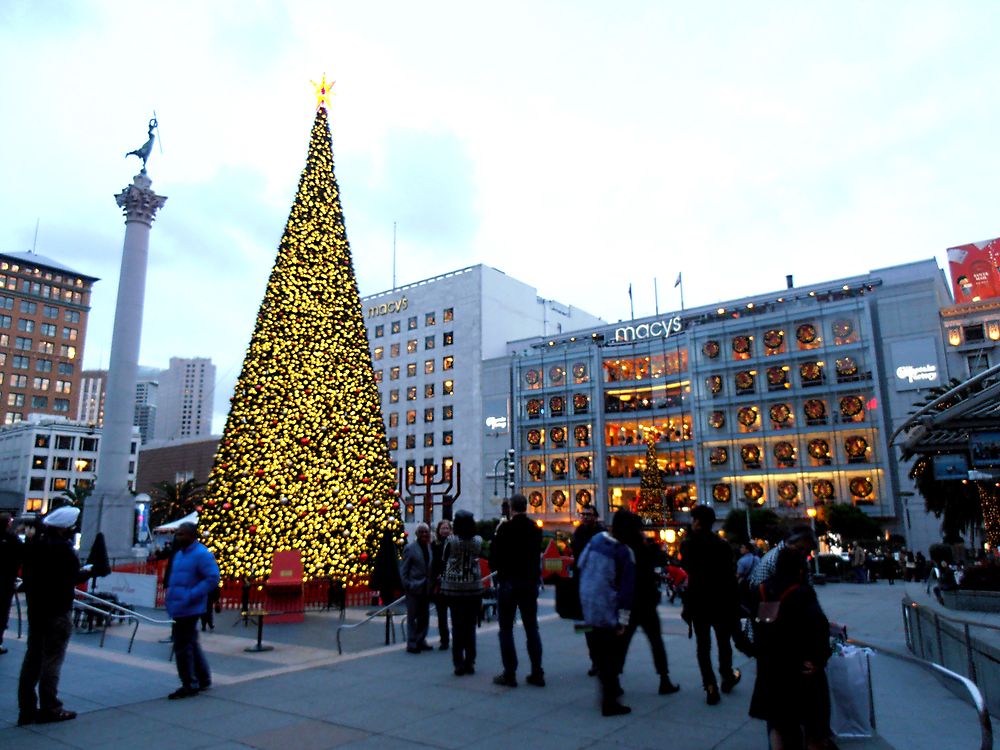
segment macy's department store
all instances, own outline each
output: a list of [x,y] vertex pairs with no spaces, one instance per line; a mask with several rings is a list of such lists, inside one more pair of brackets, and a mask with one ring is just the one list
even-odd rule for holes
[[932,259],[815,285],[782,291],[548,338],[531,338],[510,343],[512,440],[517,462],[517,484],[529,498],[532,513],[551,524],[570,524],[580,506],[594,502],[603,517],[620,507],[636,507],[644,468],[654,455],[667,503],[679,510],[700,503],[712,504],[720,515],[749,504],[770,507],[784,515],[805,517],[808,509],[823,503],[852,503],[896,529],[909,532],[910,519],[902,501],[914,488],[886,440],[926,389],[947,382],[939,309],[951,301],[942,274]]

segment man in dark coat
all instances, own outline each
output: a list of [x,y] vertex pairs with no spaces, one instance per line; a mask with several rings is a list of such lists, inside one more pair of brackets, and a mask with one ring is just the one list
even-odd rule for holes
[[495,684],[510,687],[517,687],[516,674],[518,663],[513,634],[515,614],[519,609],[526,635],[531,671],[525,681],[540,688],[545,685],[542,663],[542,648],[537,619],[537,604],[540,576],[542,531],[527,514],[527,499],[520,493],[511,497],[511,519],[499,526],[490,549],[489,567],[496,573],[498,596],[498,617],[500,650],[504,671],[493,679]]
[[732,552],[728,544],[712,531],[715,515],[711,507],[699,505],[692,510],[691,532],[681,547],[682,564],[689,576],[688,587],[684,602],[684,617],[692,624],[696,639],[697,657],[708,704],[715,705],[720,702],[719,689],[711,664],[711,631],[715,632],[722,692],[727,693],[740,681],[740,671],[732,669],[732,630],[738,619],[739,598]]
[[75,586],[87,580],[90,573],[90,566],[81,567],[71,539],[81,510],[70,506],[64,506],[48,514],[43,521],[43,530],[26,545],[24,561],[24,584],[28,608],[28,635],[26,652],[20,673],[18,688],[19,717],[17,725],[57,722],[75,719],[76,712],[65,710],[58,696],[58,685],[61,668],[72,630],[71,610],[73,606]]
[[416,654],[432,648],[426,641],[429,625],[429,610],[433,585],[431,551],[431,536],[429,526],[424,522],[417,526],[415,533],[415,540],[406,547],[400,567],[400,575],[406,596],[407,614],[407,633],[408,639],[407,652]]
[[8,624],[11,604],[15,590],[15,584],[22,561],[22,544],[19,538],[11,530],[12,515],[4,511],[0,516],[0,655],[6,654],[8,650],[3,644],[4,633]]

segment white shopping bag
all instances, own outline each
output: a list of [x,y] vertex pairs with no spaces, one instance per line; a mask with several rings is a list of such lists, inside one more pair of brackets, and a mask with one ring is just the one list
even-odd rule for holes
[[875,723],[870,674],[869,650],[848,645],[838,648],[828,661],[826,669],[831,699],[831,728],[835,736],[844,737],[870,737],[875,735]]

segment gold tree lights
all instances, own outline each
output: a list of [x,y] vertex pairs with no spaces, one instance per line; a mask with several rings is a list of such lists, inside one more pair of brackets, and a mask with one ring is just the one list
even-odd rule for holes
[[380,537],[387,528],[400,543],[403,534],[394,474],[386,447],[382,415],[335,175],[326,103],[329,93],[324,76],[305,166],[258,315],[200,512],[201,525],[224,577],[259,579],[269,574],[274,551],[300,549],[306,579],[331,576],[351,585],[368,581]]

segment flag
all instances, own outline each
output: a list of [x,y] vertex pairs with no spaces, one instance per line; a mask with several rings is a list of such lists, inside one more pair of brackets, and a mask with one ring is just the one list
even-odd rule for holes
[[628,294],[631,302],[633,298],[632,287],[631,283],[630,285],[629,283]]
[[681,272],[679,272],[676,281],[675,280],[674,288],[678,287],[681,283],[682,279]]

